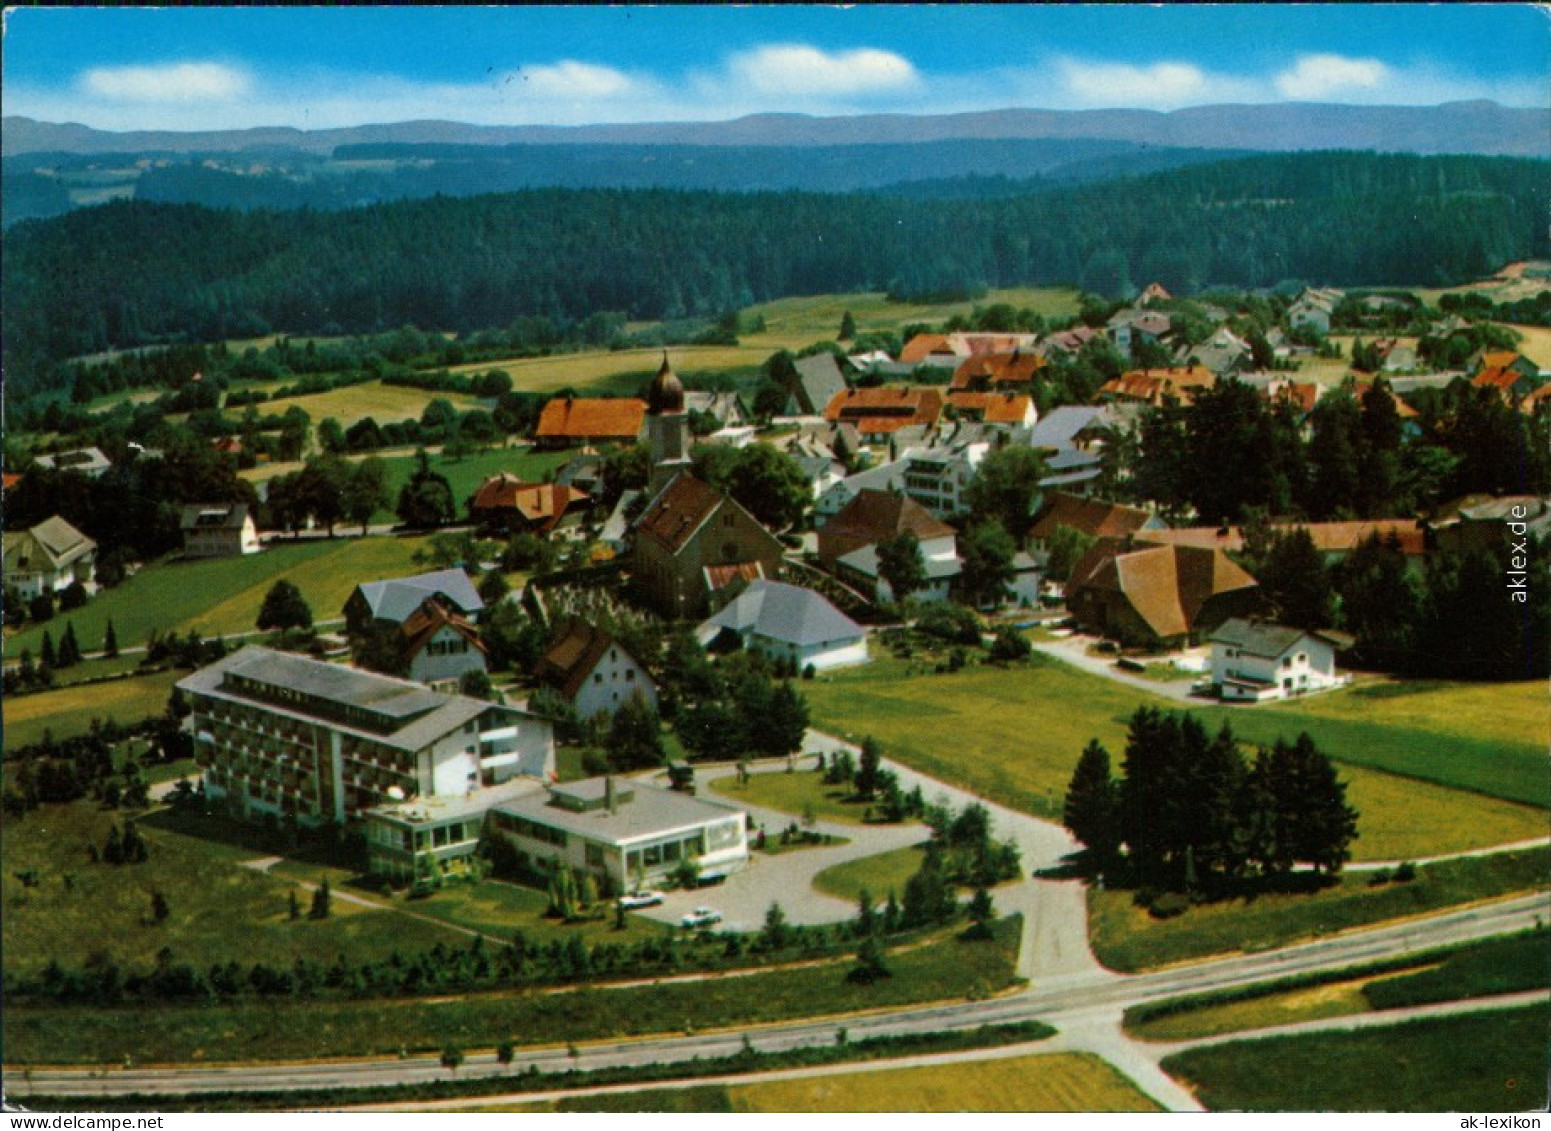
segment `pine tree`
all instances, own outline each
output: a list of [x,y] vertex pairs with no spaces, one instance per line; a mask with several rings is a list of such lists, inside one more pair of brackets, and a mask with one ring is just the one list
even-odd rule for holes
[[857,955],[857,964],[847,975],[847,980],[855,983],[868,984],[893,976],[885,963],[885,947],[878,935],[866,935],[860,944]]
[[164,895],[159,891],[153,891],[151,900],[153,920],[157,923],[163,923],[170,915],[170,908]]
[[1082,752],[1066,795],[1063,811],[1063,824],[1084,845],[1101,869],[1116,857],[1121,843],[1119,812],[1119,790],[1111,775],[1109,754],[1096,739],[1092,739]]
[[40,651],[40,664],[51,669],[58,668],[55,646],[50,632],[46,628],[42,635]]
[[328,878],[325,877],[314,892],[309,917],[314,920],[321,920],[329,918],[331,911],[331,896]]
[[62,669],[73,666],[81,662],[82,657],[78,641],[72,622],[67,622],[65,631],[62,635],[58,651],[57,666]]
[[850,310],[845,310],[842,315],[837,337],[838,341],[852,341],[856,337],[857,329],[855,318]]
[[115,629],[112,621],[110,618],[106,624],[103,642],[103,654],[105,658],[117,658],[119,652]]
[[289,893],[288,902],[288,907],[289,919],[293,921],[300,919],[300,907],[298,897],[294,889]]
[[857,794],[864,800],[871,800],[880,785],[881,745],[869,735],[863,740],[854,779]]

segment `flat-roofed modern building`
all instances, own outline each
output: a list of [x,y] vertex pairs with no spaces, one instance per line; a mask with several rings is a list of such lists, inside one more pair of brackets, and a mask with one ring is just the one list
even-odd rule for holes
[[542,868],[551,860],[606,876],[617,890],[658,882],[673,873],[685,859],[697,863],[702,880],[723,876],[744,866],[749,860],[746,813],[732,806],[631,781],[595,778],[528,793],[492,807],[488,818],[492,834],[506,837],[529,867]]
[[524,711],[462,696],[437,693],[417,683],[250,645],[186,677],[177,685],[192,701],[190,721],[208,794],[240,819],[284,818],[308,827],[357,819],[373,808],[424,798],[462,797],[518,777],[544,779],[554,770],[554,740],[549,722]]

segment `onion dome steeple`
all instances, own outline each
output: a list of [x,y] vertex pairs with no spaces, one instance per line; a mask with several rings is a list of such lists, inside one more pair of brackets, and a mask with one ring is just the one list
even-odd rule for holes
[[671,413],[680,413],[684,412],[685,396],[683,384],[672,370],[665,350],[662,364],[647,393],[648,413],[655,416]]

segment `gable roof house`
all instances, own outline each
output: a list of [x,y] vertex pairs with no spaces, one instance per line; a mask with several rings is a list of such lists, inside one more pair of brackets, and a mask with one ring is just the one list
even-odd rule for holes
[[77,471],[93,479],[101,478],[114,465],[98,447],[88,447],[44,455],[35,456],[35,461],[38,466],[52,470],[63,471]]
[[725,589],[758,578],[773,578],[778,574],[783,554],[782,544],[740,505],[691,474],[680,473],[652,499],[633,525],[630,549],[631,583],[640,598],[671,620],[703,616],[726,596]]
[[611,716],[637,693],[654,711],[658,706],[658,689],[648,669],[625,647],[603,630],[578,619],[572,619],[563,628],[540,660],[536,674],[541,681],[554,688],[575,707],[579,719],[588,720],[599,714]]
[[1212,388],[1216,382],[1216,376],[1203,366],[1191,365],[1178,367],[1132,370],[1104,383],[1097,392],[1101,400],[1129,401],[1158,406],[1173,398],[1189,404],[1198,390]]
[[947,400],[949,406],[960,419],[998,426],[1014,439],[1025,440],[1039,418],[1032,396],[1009,392],[949,392]]
[[878,572],[876,545],[909,530],[918,539],[927,575],[926,586],[910,596],[922,600],[947,598],[952,581],[961,571],[954,528],[938,519],[916,501],[904,496],[871,489],[862,491],[818,531],[818,554],[824,567],[879,600],[891,600],[895,596]]
[[1166,525],[1157,515],[1143,509],[1062,491],[1053,491],[1028,532],[1031,543],[1038,550],[1047,549],[1051,538],[1058,529],[1065,527],[1095,539],[1123,539],[1132,535],[1165,529]]
[[57,515],[26,530],[5,532],[3,536],[3,584],[17,590],[23,600],[30,600],[44,593],[55,594],[78,582],[90,592],[95,589],[94,572],[97,543]]
[[637,442],[643,434],[647,406],[645,401],[634,398],[586,398],[564,397],[550,400],[543,408],[534,435],[535,446],[542,448],[562,448],[570,446],[610,443],[630,445]]
[[864,630],[821,595],[809,589],[776,581],[760,580],[750,584],[722,610],[701,624],[695,635],[703,647],[710,647],[724,634],[736,637],[741,646],[777,661],[791,663],[800,671],[811,665],[817,672],[846,664],[864,663],[868,659],[867,642]]
[[1224,377],[1248,367],[1252,361],[1252,351],[1249,344],[1226,327],[1220,327],[1205,341],[1193,346],[1183,345],[1178,352],[1178,358],[1181,362],[1200,364],[1219,377]]
[[1308,328],[1323,336],[1330,332],[1332,315],[1343,294],[1339,291],[1312,289],[1307,289],[1289,306],[1287,314],[1289,327],[1295,330]]
[[1066,330],[1053,333],[1044,338],[1035,348],[1048,359],[1054,354],[1075,357],[1088,342],[1096,338],[1105,336],[1104,331],[1083,325],[1078,325]]
[[183,508],[180,523],[184,546],[184,556],[191,559],[243,555],[262,550],[253,517],[246,504],[219,503],[190,505]]
[[1186,545],[1160,545],[1105,539],[1096,544],[1074,567],[1065,590],[1067,607],[1084,630],[1122,641],[1124,645],[1171,649],[1211,631],[1230,617],[1253,615],[1261,606],[1257,582],[1222,551]]
[[866,469],[848,476],[824,490],[814,504],[814,522],[817,527],[837,515],[863,491],[872,490],[903,495],[905,460],[899,457]]
[[1142,344],[1155,344],[1172,330],[1172,319],[1166,312],[1128,308],[1117,312],[1106,323],[1105,332],[1121,353],[1129,358],[1136,346]]
[[[1338,563],[1360,544],[1373,536],[1387,541],[1393,534],[1407,558],[1407,568],[1420,572],[1427,552],[1425,533],[1421,521],[1409,519],[1389,519],[1303,523],[1273,523],[1270,530],[1281,533],[1299,529],[1306,531],[1327,565]],[[1138,538],[1154,544],[1186,545],[1237,553],[1244,548],[1243,528],[1201,526],[1145,531]]]
[[848,390],[833,397],[825,408],[824,415],[827,421],[851,423],[864,440],[875,442],[884,440],[900,428],[912,425],[936,425],[944,407],[942,395],[937,389],[888,386]]
[[1016,349],[1010,352],[972,355],[961,362],[955,369],[950,382],[950,392],[1002,392],[1012,390],[1027,392],[1033,387],[1039,372],[1049,364],[1045,358],[1032,350]]
[[1286,698],[1332,688],[1349,681],[1336,673],[1335,652],[1350,645],[1351,639],[1339,633],[1306,630],[1255,619],[1230,618],[1211,633],[1213,683],[1223,700],[1255,702]]
[[428,598],[398,627],[398,645],[404,672],[411,680],[451,691],[457,691],[463,677],[471,672],[487,670],[487,651],[474,625],[462,615],[448,608],[442,599],[433,596]]
[[360,632],[374,621],[402,625],[430,598],[435,597],[450,611],[476,624],[485,606],[468,576],[462,569],[452,568],[401,578],[360,583],[347,600],[343,610],[349,632]]
[[554,483],[529,484],[505,471],[486,480],[468,502],[469,517],[479,526],[511,532],[529,532],[544,534],[552,532],[566,515],[590,505],[590,496],[581,489]]

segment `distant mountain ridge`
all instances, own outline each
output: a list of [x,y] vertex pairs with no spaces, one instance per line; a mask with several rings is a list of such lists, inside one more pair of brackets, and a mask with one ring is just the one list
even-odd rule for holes
[[1099,140],[1180,148],[1282,151],[1347,149],[1434,154],[1451,153],[1551,158],[1551,109],[1506,107],[1487,100],[1430,106],[1361,106],[1308,103],[1202,106],[1167,112],[1130,109],[1067,111],[1016,109],[937,115],[884,114],[821,118],[792,114],[759,114],[721,122],[613,124],[561,127],[535,126],[485,126],[443,121],[416,121],[319,130],[272,127],[225,131],[103,131],[75,123],[51,123],[9,115],[0,122],[0,152],[7,156],[48,152],[72,154],[230,152],[258,148],[330,153],[336,146],[373,144],[546,145],[589,144],[737,146],[804,146],[895,145],[962,140]]

